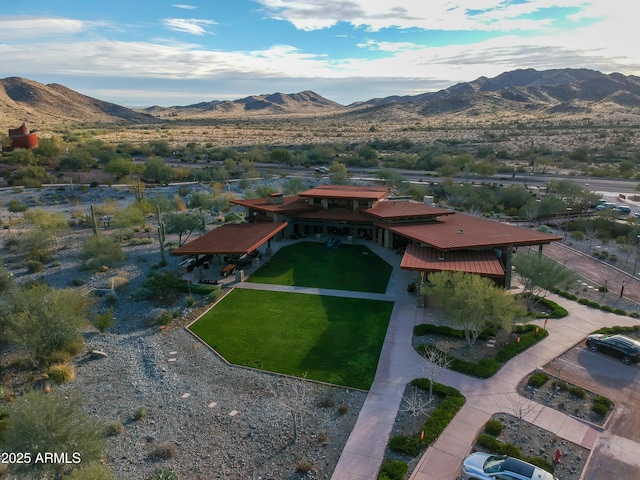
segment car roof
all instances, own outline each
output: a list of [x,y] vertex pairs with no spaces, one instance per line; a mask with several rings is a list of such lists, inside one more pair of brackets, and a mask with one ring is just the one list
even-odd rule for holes
[[523,476],[527,478],[532,478],[536,468],[532,465],[517,459],[509,457],[503,462],[502,471],[516,473]]
[[621,341],[628,344],[633,345],[637,347],[640,347],[640,341],[627,337],[623,335],[612,335],[605,338],[608,340],[616,340]]

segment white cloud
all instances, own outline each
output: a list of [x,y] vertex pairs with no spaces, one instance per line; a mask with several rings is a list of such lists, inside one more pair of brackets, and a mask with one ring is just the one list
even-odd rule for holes
[[176,8],[188,10],[192,10],[197,8],[196,6],[184,4],[173,4],[172,6]]
[[33,39],[51,36],[68,35],[79,33],[89,29],[96,22],[85,22],[78,20],[65,18],[47,17],[25,16],[0,16],[0,41],[22,40]]
[[189,19],[169,18],[167,19],[163,19],[163,24],[167,29],[183,33],[188,33],[196,35],[203,35],[207,33],[206,27],[217,24],[215,21],[203,19]]
[[262,5],[266,14],[274,18],[287,21],[302,30],[314,30],[331,27],[340,22],[345,22],[357,27],[365,27],[372,31],[393,27],[447,30],[509,30],[513,29],[528,30],[544,27],[550,23],[548,19],[533,20],[521,17],[553,7],[571,7],[583,9],[604,0],[532,0],[528,2],[515,4],[504,0],[430,0],[394,0],[392,3],[384,0],[254,0]]
[[420,49],[424,48],[424,45],[420,45],[412,42],[390,42],[378,41],[370,39],[365,41],[357,44],[356,46],[362,48],[374,51],[378,51],[397,52],[407,50],[413,50]]

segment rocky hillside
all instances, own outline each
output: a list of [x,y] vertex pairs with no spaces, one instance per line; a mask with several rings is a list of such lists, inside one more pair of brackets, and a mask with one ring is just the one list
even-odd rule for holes
[[299,93],[287,94],[279,93],[259,95],[255,95],[232,101],[218,101],[204,102],[192,105],[163,108],[156,106],[143,110],[146,113],[159,117],[197,117],[223,115],[228,116],[261,115],[315,114],[335,111],[343,109],[343,106],[335,102],[331,101],[312,91],[304,91]]
[[59,84],[43,84],[28,79],[16,77],[0,79],[0,129],[17,128],[26,119],[30,126],[47,126],[71,124],[122,123],[136,122],[141,123],[148,123],[156,121],[152,116],[117,105],[86,96]]
[[367,115],[378,116],[390,114],[417,114],[422,116],[449,115],[476,117],[484,115],[519,114],[525,113],[545,116],[557,114],[570,114],[579,115],[595,111],[602,112],[627,112],[640,106],[640,77],[623,75],[619,73],[605,74],[594,70],[582,69],[561,69],[541,71],[528,69],[507,72],[492,78],[481,77],[473,81],[461,83],[440,91],[412,96],[394,96],[375,99],[350,106],[351,111],[360,116]]
[[481,77],[473,81],[460,83],[439,91],[412,96],[390,96],[344,106],[329,100],[311,91],[289,94],[277,93],[251,96],[233,101],[211,101],[185,106],[161,107],[156,106],[137,111],[89,97],[57,84],[44,85],[27,79],[13,77],[0,80],[0,129],[15,128],[26,118],[30,126],[39,129],[67,124],[132,123],[150,123],[169,120],[226,118],[295,117],[315,117],[346,116],[348,121],[406,123],[429,119],[446,120],[518,122],[527,119],[575,119],[581,121],[587,118],[617,119],[638,117],[640,102],[640,77],[628,76],[618,73],[607,74],[587,69],[560,69],[541,71],[526,69],[503,73],[493,78]]

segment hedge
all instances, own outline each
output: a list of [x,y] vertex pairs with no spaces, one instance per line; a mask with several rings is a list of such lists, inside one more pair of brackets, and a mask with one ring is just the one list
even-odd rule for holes
[[[491,358],[483,358],[477,363],[459,359],[443,352],[446,356],[450,364],[449,368],[460,373],[481,378],[488,378],[494,375],[501,367],[501,365],[544,338],[548,335],[548,331],[534,325],[528,324],[514,327],[513,332],[522,334],[518,337],[520,341],[516,339],[502,347],[497,353],[495,359]],[[414,334],[418,336],[425,335],[429,333],[450,336],[456,338],[464,338],[464,334],[463,330],[454,329],[450,327],[427,324],[422,324],[414,327]],[[424,351],[424,346],[420,346],[416,349],[420,352]]]
[[502,442],[495,437],[487,433],[481,433],[476,440],[476,445],[480,446],[483,449],[496,454],[505,455],[523,460],[539,467],[551,473],[555,472],[552,463],[541,457],[528,457],[522,454],[520,448],[512,444]]
[[[389,447],[393,450],[414,457],[419,454],[423,446],[427,446],[434,442],[448,425],[465,403],[465,399],[459,391],[452,387],[433,382],[433,393],[445,397],[440,403],[431,413],[421,427],[421,433],[425,434],[422,440],[420,435],[409,436],[401,435],[393,436],[390,440]],[[428,392],[430,383],[428,379],[419,378],[421,379],[414,379],[410,384]]]
[[408,465],[402,461],[387,459],[383,464],[380,471],[379,480],[403,480],[405,476],[408,469]]

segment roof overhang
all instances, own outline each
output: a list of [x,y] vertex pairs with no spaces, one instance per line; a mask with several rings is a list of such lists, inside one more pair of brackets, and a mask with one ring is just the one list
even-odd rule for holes
[[171,251],[171,255],[193,255],[240,254],[250,253],[272,238],[287,227],[288,222],[279,222],[275,223],[261,223],[227,224],[221,226],[201,236],[186,244]]
[[505,272],[504,267],[493,251],[464,251],[460,250],[444,252],[414,244],[407,246],[400,265],[401,269],[428,272],[451,271],[458,271],[492,277],[505,277]]
[[387,229],[397,234],[421,243],[443,251],[490,248],[497,248],[509,246],[518,246],[548,244],[554,241],[560,241],[562,237],[520,227],[512,226],[496,221],[459,213],[439,218],[436,222],[425,223],[395,224],[378,222],[377,226]]

